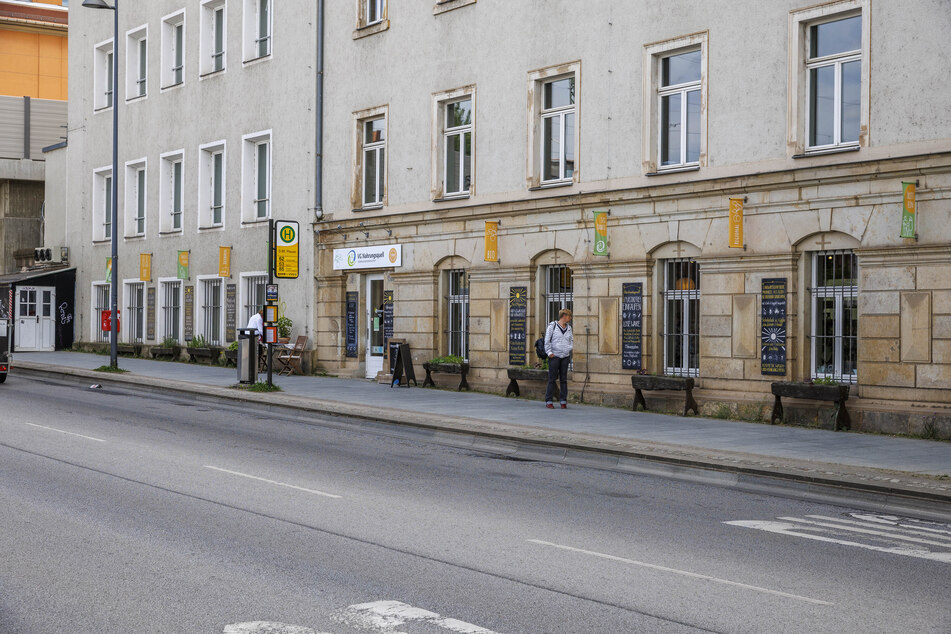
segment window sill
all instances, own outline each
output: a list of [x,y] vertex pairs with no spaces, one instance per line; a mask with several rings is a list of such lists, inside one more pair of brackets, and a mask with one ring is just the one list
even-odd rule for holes
[[103,238],[93,239],[93,241],[92,241],[94,245],[107,245],[111,244],[111,237],[107,238]]
[[183,229],[175,229],[171,230],[167,230],[158,232],[160,236],[176,235],[180,235],[183,234]]
[[[249,58],[243,60],[243,65],[248,65],[257,63],[271,59],[272,54],[269,52],[268,54]],[[222,70],[218,72],[223,72]]]
[[147,93],[144,95],[140,95],[126,99],[127,104],[147,99]]
[[136,234],[132,235],[127,235],[123,238],[128,241],[142,241],[146,239],[145,234]]
[[204,73],[200,73],[199,79],[204,79],[223,74],[225,73],[226,68],[223,68],[219,70],[208,71]]
[[385,206],[381,203],[382,204],[368,205],[359,208],[355,208],[350,211],[357,213],[367,211],[380,210]]
[[438,0],[432,14],[439,15],[468,5],[475,4],[478,0]]
[[99,106],[101,107],[94,108],[94,113],[99,113],[107,111],[112,110],[112,106]]
[[793,159],[797,159],[834,154],[856,152],[860,150],[860,146],[856,145],[854,146],[838,147],[814,150],[808,150],[803,153],[791,156]]
[[219,230],[224,228],[224,224],[212,224],[214,225],[204,226],[200,226],[198,227],[199,231],[205,231],[209,230],[220,229]]
[[259,225],[257,224],[267,223],[269,220],[269,218],[260,218],[262,219],[242,220],[242,226]]
[[534,187],[530,187],[528,191],[536,191],[550,189],[573,186],[575,184],[573,180],[564,180],[566,181],[561,181],[545,183]]
[[693,165],[689,166],[677,167],[667,169],[663,169],[645,174],[647,177],[669,174],[699,171],[701,167],[698,165]]
[[390,25],[390,21],[387,19],[369,25],[359,26],[353,31],[352,39],[356,40],[366,37],[388,30]]
[[173,89],[178,88],[184,85],[184,80],[182,81],[177,83],[166,85],[161,86],[161,91],[165,92],[164,91]]
[[467,193],[445,196],[438,198],[433,199],[433,202],[437,203],[442,202],[448,202],[453,201],[464,200],[469,199],[471,195],[467,191]]

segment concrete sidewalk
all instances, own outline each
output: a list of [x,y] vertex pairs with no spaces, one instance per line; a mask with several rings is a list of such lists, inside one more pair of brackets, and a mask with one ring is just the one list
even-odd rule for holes
[[264,394],[228,389],[237,382],[235,369],[122,357],[118,365],[130,373],[117,375],[89,371],[108,363],[108,356],[66,351],[45,353],[15,353],[12,377],[18,370],[83,376],[101,384],[124,383],[286,406],[309,411],[419,427],[438,432],[470,434],[495,441],[500,451],[517,452],[520,442],[567,455],[574,451],[595,452],[617,462],[628,457],[663,464],[777,478],[825,486],[837,486],[859,492],[905,497],[951,507],[951,444],[944,442],[651,413],[573,404],[566,410],[548,410],[542,402],[487,394],[417,388],[395,388],[363,380],[305,376],[273,377],[284,392]]

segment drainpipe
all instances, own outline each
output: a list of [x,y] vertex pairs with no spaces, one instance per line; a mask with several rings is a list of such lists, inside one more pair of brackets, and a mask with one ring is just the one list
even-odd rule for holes
[[317,40],[316,83],[316,128],[315,151],[315,222],[323,219],[322,196],[322,146],[323,124],[323,105],[324,41],[324,0],[317,0]]

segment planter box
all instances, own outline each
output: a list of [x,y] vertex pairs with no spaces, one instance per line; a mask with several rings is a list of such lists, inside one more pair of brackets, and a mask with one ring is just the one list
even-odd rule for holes
[[[548,370],[540,368],[508,368],[507,375],[510,380],[510,382],[506,389],[505,396],[508,396],[513,393],[516,397],[520,397],[520,390],[518,384],[518,380],[531,381],[548,381]],[[556,391],[559,389],[556,383]]]
[[435,386],[431,376],[432,372],[454,374],[461,374],[461,380],[457,391],[464,389],[469,390],[469,386],[466,379],[466,376],[469,370],[469,363],[463,363],[459,364],[451,363],[434,363],[424,362],[423,367],[426,372],[426,376],[422,387]]
[[785,397],[809,400],[835,402],[831,418],[834,430],[850,429],[850,418],[844,403],[849,399],[850,385],[829,385],[800,382],[772,382],[771,391],[775,397],[773,410],[770,419],[771,424],[775,424],[776,420],[783,421],[783,412],[781,397]]
[[150,351],[152,358],[164,358],[172,360],[176,359],[180,356],[181,350],[181,346],[175,346],[171,347],[152,347]]
[[237,365],[237,359],[238,351],[236,350],[225,349],[223,352],[226,361],[226,365],[229,364],[235,366]]
[[137,357],[141,356],[142,346],[141,344],[117,344],[117,352],[120,354],[132,355]]
[[200,348],[189,347],[185,349],[189,356],[191,362],[201,362],[209,364],[213,364],[217,362],[218,357],[220,353],[220,349],[216,348],[198,347]]
[[685,392],[685,399],[683,411],[685,417],[692,408],[695,414],[699,414],[698,406],[692,395],[692,391],[694,387],[694,379],[690,377],[641,375],[633,375],[630,380],[635,391],[635,396],[632,408],[635,412],[639,403],[646,412],[646,401],[643,395],[643,390],[676,390]]

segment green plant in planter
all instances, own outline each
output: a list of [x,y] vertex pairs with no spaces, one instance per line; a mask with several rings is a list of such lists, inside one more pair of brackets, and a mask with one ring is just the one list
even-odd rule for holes
[[293,321],[289,317],[282,315],[277,319],[276,324],[278,331],[278,338],[290,338]]
[[839,385],[839,382],[831,378],[827,378],[823,377],[824,378],[816,378],[811,380],[811,383],[815,385],[830,385],[835,386]]
[[229,345],[227,349],[232,351],[236,351],[238,348],[238,341],[236,340]]
[[165,348],[171,348],[175,347],[179,345],[178,341],[172,337],[165,337],[162,342],[160,347]]
[[210,347],[208,341],[201,335],[196,335],[188,344],[188,348],[206,348]]
[[432,364],[462,364],[466,361],[460,356],[452,355],[446,355],[448,356],[438,357],[430,360],[429,363]]

